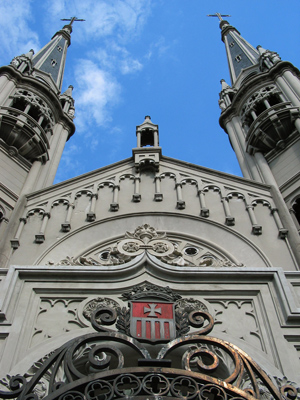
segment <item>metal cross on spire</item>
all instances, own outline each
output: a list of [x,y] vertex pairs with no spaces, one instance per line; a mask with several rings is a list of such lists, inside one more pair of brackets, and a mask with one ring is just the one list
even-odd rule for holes
[[228,15],[217,13],[213,14],[210,14],[206,16],[213,17],[218,17],[221,22],[223,19],[222,17],[231,17],[231,15]]
[[78,18],[74,16],[75,17],[73,17],[66,19],[60,19],[63,21],[70,21],[70,24],[68,24],[72,26],[73,22],[81,21],[85,21],[85,19],[78,19]]

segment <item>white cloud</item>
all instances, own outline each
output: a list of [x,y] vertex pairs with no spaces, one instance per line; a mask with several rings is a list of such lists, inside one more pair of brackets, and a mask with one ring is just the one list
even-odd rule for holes
[[146,59],[151,59],[154,54],[157,54],[161,57],[165,55],[171,47],[172,46],[177,42],[173,41],[173,42],[167,44],[165,39],[164,37],[160,37],[157,41],[152,43],[150,47],[150,48],[145,56]]
[[106,44],[106,48],[100,48],[90,53],[90,56],[96,60],[101,66],[101,67],[109,70],[114,71],[118,70],[122,74],[127,74],[134,73],[141,70],[143,67],[142,63],[138,60],[132,57],[131,55],[125,47],[119,45],[114,41],[110,41]]
[[30,28],[29,23],[32,18],[31,1],[25,0],[20,0],[16,1],[1,1],[0,8],[0,24],[1,28],[0,33],[1,50],[0,63],[8,62],[7,58],[3,57],[8,57],[9,61],[15,56],[23,53],[27,53],[32,47],[36,50],[40,47],[37,33]]
[[119,100],[121,88],[117,81],[113,77],[112,75],[105,71],[100,69],[95,63],[90,60],[79,60],[75,68],[76,90],[76,113],[77,117],[76,122],[77,127],[81,130],[87,126],[95,124],[99,126],[103,126],[110,120],[109,109],[112,105],[116,104]]
[[151,0],[104,0],[100,1],[90,0],[74,0],[71,2],[67,0],[48,0],[47,7],[53,19],[62,18],[62,13],[69,14],[65,17],[69,17],[75,13],[78,18],[82,18],[86,20],[81,29],[81,40],[85,41],[87,36],[95,38],[103,37],[117,33],[123,37],[130,37],[134,34],[138,33],[139,29],[143,26],[151,9]]
[[138,60],[130,59],[129,58],[127,59],[122,60],[120,66],[122,74],[127,74],[136,72],[142,69],[143,66],[142,65]]

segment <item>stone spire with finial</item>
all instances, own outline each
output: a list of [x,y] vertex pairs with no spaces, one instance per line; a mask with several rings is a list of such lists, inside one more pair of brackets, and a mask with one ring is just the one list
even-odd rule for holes
[[64,26],[62,29],[55,33],[50,42],[47,43],[41,50],[36,53],[32,59],[32,63],[35,70],[35,75],[49,84],[56,87],[58,92],[61,92],[64,71],[66,60],[67,49],[71,43],[72,24],[76,21],[84,21],[84,20],[73,17],[69,19],[63,19],[63,21],[70,21],[70,23]]
[[[219,13],[213,14],[207,16],[213,16],[218,17],[220,21],[220,25],[222,40],[225,44],[231,80],[233,86],[243,71],[250,67],[259,66],[259,52],[248,42],[240,35],[240,32],[227,21],[221,17],[230,17],[230,15],[223,15]],[[246,70],[246,75],[248,72]]]

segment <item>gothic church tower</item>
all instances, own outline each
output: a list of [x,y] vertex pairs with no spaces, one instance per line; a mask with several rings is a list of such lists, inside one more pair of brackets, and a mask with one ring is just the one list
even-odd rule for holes
[[[55,34],[49,43],[47,44],[36,54],[31,50],[26,54],[16,57],[12,60],[11,64],[0,69],[0,117],[1,121],[0,130],[0,218],[7,223],[19,198],[30,192],[52,185],[65,143],[76,130],[73,123],[74,111],[74,101],[72,97],[72,85],[65,93],[61,94],[62,80],[66,59],[67,49],[70,44],[70,35],[73,27],[69,24]],[[0,232],[4,234],[5,224],[1,224]]]
[[270,185],[280,214],[285,226],[289,231],[289,235],[293,248],[297,253],[300,227],[300,174],[299,170],[300,138],[300,119],[299,115],[300,97],[300,71],[290,63],[282,60],[276,52],[266,50],[258,45],[256,49],[243,38],[235,27],[231,26],[227,21],[221,19],[220,25],[222,39],[225,44],[231,80],[231,86],[222,80],[222,89],[219,102],[222,113],[220,119],[220,124],[227,133],[240,165],[244,177]]

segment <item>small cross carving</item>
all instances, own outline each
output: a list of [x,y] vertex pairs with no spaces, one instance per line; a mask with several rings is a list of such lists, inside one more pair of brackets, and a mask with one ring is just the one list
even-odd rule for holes
[[206,16],[213,17],[218,17],[221,22],[223,19],[222,17],[231,17],[231,15],[228,15],[217,13],[213,14],[210,14]]
[[144,308],[144,314],[148,313],[149,312],[148,318],[149,317],[155,317],[157,316],[156,313],[161,315],[162,314],[161,309],[162,308],[155,309],[157,306],[157,304],[151,303],[153,304],[149,304],[147,305],[151,308],[145,307]]

